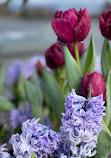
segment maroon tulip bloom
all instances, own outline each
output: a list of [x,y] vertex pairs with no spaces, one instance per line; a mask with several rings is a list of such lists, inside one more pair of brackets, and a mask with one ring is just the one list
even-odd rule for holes
[[37,64],[35,66],[37,70],[38,75],[41,76],[42,76],[42,71],[41,66],[45,68],[45,66],[41,63],[42,62],[38,60]]
[[58,68],[64,65],[64,58],[62,45],[58,42],[54,44],[47,50],[46,49],[45,55],[46,63],[49,68],[54,69]]
[[58,40],[64,43],[71,42],[69,43],[74,42],[83,41],[87,36],[89,32],[91,24],[90,23],[90,17],[86,8],[84,10],[80,9],[80,11],[77,11],[77,10],[73,8],[74,9],[70,9],[64,12],[60,11],[58,11],[55,13],[55,17],[52,21],[52,26],[54,30],[58,37]]
[[81,86],[81,93],[84,97],[88,97],[87,96],[90,90],[90,86],[91,88],[91,97],[93,97],[97,96],[101,94],[103,94],[103,99],[105,102],[106,92],[106,85],[102,75],[101,74],[97,72],[92,72],[94,73],[90,74],[90,71],[86,73],[83,78]]
[[111,40],[111,9],[106,13],[105,9],[103,12],[101,16],[100,17],[100,23],[99,23],[100,25],[100,29],[103,36],[108,39]]
[[[85,50],[84,47],[84,42],[77,42],[78,49],[79,53],[79,57],[81,57],[83,54]],[[67,43],[67,47],[68,47],[70,52],[75,59],[75,54],[74,43]]]

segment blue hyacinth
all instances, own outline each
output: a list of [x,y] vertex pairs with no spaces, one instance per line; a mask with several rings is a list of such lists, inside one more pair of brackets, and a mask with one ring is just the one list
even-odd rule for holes
[[9,150],[6,148],[6,144],[3,144],[0,148],[0,158],[11,158],[10,154],[7,152]]
[[66,98],[65,109],[65,113],[63,113],[62,124],[60,128],[60,129],[62,133],[62,139],[60,145],[61,146],[62,144],[62,151],[57,152],[61,155],[57,157],[66,158],[74,158],[91,157],[95,155],[96,154],[96,150],[95,152],[94,149],[96,146],[99,133],[101,130],[101,122],[103,118],[104,114],[105,115],[103,111],[105,110],[103,99],[103,95],[87,99],[83,97],[76,94],[75,91],[76,90],[72,90]]
[[23,122],[27,120],[32,118],[32,116],[29,103],[27,102],[26,101],[25,106],[23,106],[19,109],[12,109],[10,112],[10,123],[13,129],[18,128],[16,127],[21,127]]
[[22,133],[20,135],[18,134],[12,135],[12,138],[10,140],[11,145],[12,143],[14,154],[16,157],[19,156],[26,158],[30,158],[33,153],[34,153],[37,158],[41,158],[42,157],[46,158],[49,156],[47,155],[52,155],[53,152],[58,149],[58,144],[60,137],[59,133],[57,133],[54,131],[50,129],[46,126],[39,123],[38,124],[39,119],[36,120],[35,118],[31,120],[27,120],[27,121],[23,123],[22,129]]
[[18,157],[30,158],[33,153],[34,153],[37,158],[41,158],[42,157],[46,158],[50,155],[51,157],[52,155],[56,158],[80,158],[85,157],[83,158],[95,156],[94,155],[96,154],[96,150],[94,150],[96,146],[99,133],[101,130],[101,122],[105,113],[103,112],[106,108],[102,105],[104,105],[103,99],[103,95],[87,99],[83,97],[76,94],[74,89],[72,90],[66,98],[65,109],[65,113],[62,114],[63,118],[61,119],[62,123],[60,127],[60,132],[57,133],[46,126],[39,123],[38,124],[39,119],[36,120],[35,118],[31,120],[27,120],[27,121],[23,123],[22,129],[22,133],[20,135],[18,134],[13,135],[11,139],[10,138],[10,143],[12,144],[15,156]]

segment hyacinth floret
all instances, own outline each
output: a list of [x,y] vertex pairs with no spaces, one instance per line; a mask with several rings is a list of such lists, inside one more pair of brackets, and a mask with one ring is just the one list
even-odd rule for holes
[[27,121],[23,123],[22,129],[22,133],[19,135],[20,134],[13,135],[11,139],[10,138],[10,143],[11,143],[13,147],[15,157],[16,156],[23,156],[25,158],[30,158],[33,153],[34,153],[37,158],[41,158],[42,157],[46,158],[49,156],[47,155],[52,155],[52,154],[58,147],[57,145],[60,138],[60,135],[51,129],[50,130],[47,126],[39,124],[39,119],[35,119],[35,118],[31,120],[27,120]]
[[22,69],[23,64],[22,63],[20,60],[17,60],[15,61],[11,64],[7,70],[6,75],[6,84],[10,87],[12,87],[12,85],[17,83],[19,79]]
[[69,144],[69,148],[67,148],[67,152],[64,152],[64,149],[63,152],[63,153],[67,153],[67,155],[62,154],[61,153],[61,157],[65,158],[65,155],[68,157],[68,155],[72,158],[92,157],[93,156],[96,154],[96,150],[95,152],[94,149],[96,146],[99,133],[101,130],[101,122],[105,113],[103,112],[105,109],[103,98],[103,97],[102,93],[100,96],[94,97],[87,99],[83,97],[76,94],[74,89],[68,95],[66,98],[65,109],[65,113],[61,114],[63,115],[62,122],[60,129],[62,133],[62,142],[64,145],[67,141],[67,144]]
[[23,106],[19,109],[12,109],[10,112],[10,123],[13,128],[14,129],[18,127],[21,127],[23,122],[27,120],[32,118],[32,116],[29,103],[27,101],[24,106]]
[[6,144],[3,144],[0,148],[0,158],[11,158],[11,156],[7,151],[9,150],[6,148]]

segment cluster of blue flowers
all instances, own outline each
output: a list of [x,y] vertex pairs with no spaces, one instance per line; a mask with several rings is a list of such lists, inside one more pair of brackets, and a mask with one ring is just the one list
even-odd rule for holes
[[42,61],[43,64],[45,62],[43,58],[43,57],[35,55],[36,56],[32,56],[28,61],[24,63],[20,60],[18,60],[14,61],[10,66],[9,64],[9,67],[6,71],[6,83],[11,89],[13,85],[18,83],[20,76],[20,75],[25,79],[27,80],[34,72],[35,68],[35,66],[38,60]]
[[[61,158],[67,158],[69,157],[74,158],[91,157],[95,155],[96,154],[96,150],[95,152],[94,149],[96,146],[99,133],[101,130],[101,122],[105,113],[103,112],[105,109],[104,103],[103,100],[103,95],[87,99],[83,97],[76,94],[75,91],[76,90],[72,90],[66,98],[65,109],[65,113],[63,113],[62,124],[60,128],[60,129],[62,133],[62,142],[64,145],[64,149],[62,155],[61,153]],[[67,149],[65,144],[67,144],[68,148]]]
[[62,123],[60,127],[60,132],[56,132],[50,129],[46,126],[39,123],[38,124],[39,119],[35,119],[35,118],[31,120],[30,119],[23,123],[22,128],[22,132],[19,136],[19,134],[12,135],[12,139],[11,137],[10,142],[12,144],[14,153],[13,153],[15,157],[22,158],[31,158],[32,153],[33,155],[34,153],[37,158],[48,158],[49,155],[56,158],[82,158],[91,157],[95,155],[97,151],[93,151],[96,146],[99,133],[101,130],[101,122],[105,114],[104,112],[105,108],[103,99],[103,95],[87,99],[83,97],[76,94],[74,89],[72,90],[66,98],[65,109],[65,113],[63,113]]
[[10,123],[13,129],[18,128],[16,127],[21,127],[23,122],[25,122],[27,120],[32,118],[32,115],[30,110],[30,106],[28,102],[27,103],[26,101],[25,106],[23,106],[19,109],[12,109],[10,112]]
[[3,144],[0,148],[0,158],[11,158],[10,154],[7,152],[9,150],[6,148],[6,144]]
[[19,79],[23,65],[23,63],[19,60],[17,60],[13,62],[9,67],[6,73],[6,84],[10,87],[12,87],[12,85],[17,83]]
[[32,154],[36,154],[34,155],[38,158],[46,158],[49,156],[47,155],[52,155],[53,152],[58,149],[58,144],[60,137],[59,133],[57,133],[54,131],[50,129],[46,126],[39,123],[38,124],[39,119],[33,119],[31,120],[27,120],[27,121],[23,123],[22,129],[22,133],[20,135],[18,134],[13,135],[11,139],[10,138],[10,143],[12,144],[14,152],[14,155],[20,157],[20,156],[26,158],[30,158]]

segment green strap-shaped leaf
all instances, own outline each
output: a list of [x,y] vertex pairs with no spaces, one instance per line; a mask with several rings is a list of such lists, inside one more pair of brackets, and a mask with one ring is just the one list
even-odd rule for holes
[[102,50],[101,59],[101,67],[104,78],[106,80],[108,74],[111,64],[111,59],[110,48],[109,43],[107,39],[105,39],[104,42]]
[[66,84],[64,91],[64,96],[66,97],[70,92],[68,84]]
[[86,56],[86,52],[84,52],[80,58],[80,64],[81,70],[83,67],[85,62]]
[[38,96],[37,87],[28,81],[24,81],[26,96],[28,101],[29,101],[31,108],[31,110],[33,117],[40,118],[41,118],[42,121],[42,106]]
[[70,89],[70,90],[75,89],[77,93],[78,91],[79,93],[81,81],[82,79],[82,75],[77,65],[75,60],[70,53],[67,47],[65,45],[63,46],[64,52],[65,61],[66,71],[67,75],[68,85]]
[[95,68],[95,64],[96,56],[94,43],[93,38],[92,36],[91,38],[88,50],[84,64],[82,69],[82,73],[83,75],[90,70],[92,72],[93,72]]
[[88,94],[87,97],[87,98],[91,98],[91,86]]
[[43,102],[43,97],[42,92],[39,85],[37,83],[36,76],[36,72],[34,72],[30,79],[30,82],[35,86],[37,90],[35,91],[37,91],[37,95],[42,106]]
[[2,129],[0,133],[0,142],[2,140],[6,133],[7,129],[7,125],[5,124]]
[[106,132],[111,138],[111,133],[108,128],[104,120],[102,120],[101,124],[102,122],[102,128],[104,132]]
[[110,92],[111,88],[110,90],[111,78],[111,68],[110,71],[109,71],[106,83],[106,112],[105,110],[106,115],[104,116],[104,120],[107,126],[109,125],[111,112],[110,113],[111,110],[111,106],[110,108],[111,104],[110,106],[111,102],[111,100],[110,96],[111,90]]
[[19,79],[19,81],[17,87],[17,92],[19,96],[18,96],[20,100],[25,101],[26,99],[25,91],[24,86],[24,80],[21,76]]
[[105,123],[103,119],[102,122],[102,129],[103,129],[100,133],[98,138],[97,149],[96,147],[97,154],[93,157],[96,158],[107,158],[108,155],[111,150],[111,134],[106,124]]
[[36,157],[33,153],[31,157],[32,158],[36,158]]
[[60,114],[64,112],[64,95],[61,90],[59,85],[56,80],[55,77],[46,70],[43,68],[42,69],[43,73],[43,77],[45,82],[46,91],[49,99],[49,103],[51,108],[57,117],[60,122],[62,115]]
[[1,93],[4,85],[5,77],[5,72],[4,74],[5,70],[4,72],[4,66],[1,66],[0,69],[0,93]]
[[109,153],[111,150],[111,137],[106,133],[107,132],[101,131],[98,138],[97,149],[96,147],[97,154],[92,158],[107,158]]
[[2,96],[0,96],[0,111],[8,112],[12,109],[15,108],[13,104],[4,97]]

